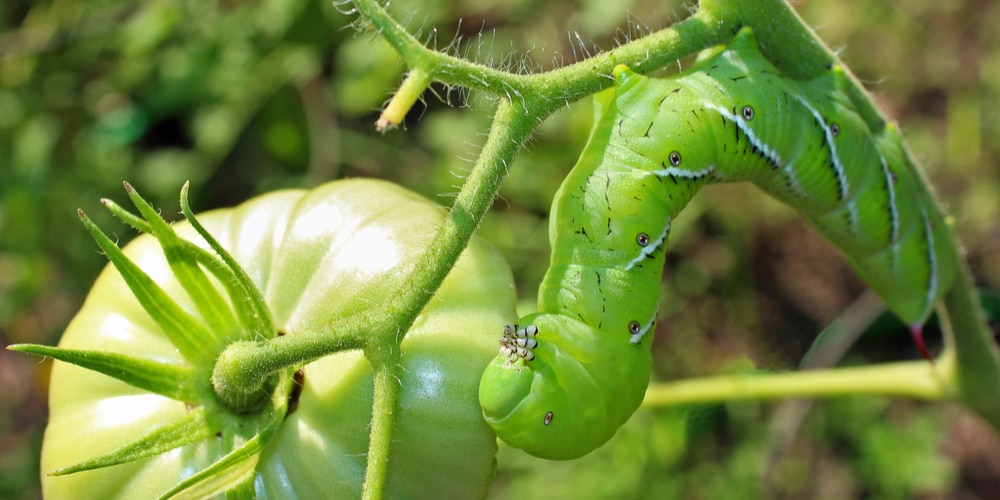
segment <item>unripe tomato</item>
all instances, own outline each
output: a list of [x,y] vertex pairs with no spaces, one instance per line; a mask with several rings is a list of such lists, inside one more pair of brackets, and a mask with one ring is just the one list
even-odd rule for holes
[[[233,256],[262,293],[278,331],[285,336],[324,328],[337,320],[371,308],[384,307],[406,283],[399,282],[400,272],[427,248],[446,210],[393,184],[371,180],[335,181],[311,190],[286,190],[260,196],[232,209],[215,210],[197,218]],[[497,438],[483,419],[477,398],[480,375],[497,350],[497,328],[514,318],[514,290],[509,268],[496,250],[475,238],[403,340],[401,391],[388,473],[387,497],[483,498],[493,471]],[[219,459],[223,438],[212,436],[153,457],[130,463],[50,478],[45,473],[107,453],[196,409],[194,405],[147,392],[104,375],[57,360],[51,374],[50,416],[42,451],[43,488],[47,498],[154,498]],[[302,386],[276,434],[259,453],[253,470],[257,498],[357,498],[364,480],[372,406],[372,376],[367,360],[356,350],[320,358],[302,367]],[[181,364],[185,360],[134,296],[114,267],[107,266],[58,345],[63,348],[116,352],[156,361]],[[188,312],[197,317],[197,309],[168,266],[157,240],[144,234],[127,246],[124,252]],[[205,405],[211,417],[220,419],[226,434],[240,424],[217,405]],[[206,245],[185,221],[172,225],[181,238]],[[195,368],[209,374],[210,367]]]

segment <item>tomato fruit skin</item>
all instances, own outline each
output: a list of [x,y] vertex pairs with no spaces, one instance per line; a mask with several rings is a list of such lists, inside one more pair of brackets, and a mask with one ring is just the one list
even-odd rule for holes
[[[257,197],[237,207],[204,213],[197,218],[233,256],[261,291],[279,331],[287,335],[321,329],[341,318],[392,302],[400,286],[399,276],[427,248],[443,218],[444,209],[400,187],[381,181],[359,179],[332,182],[311,190],[285,190]],[[515,317],[513,283],[509,268],[496,250],[475,238],[403,340],[401,391],[388,475],[387,498],[483,498],[493,471],[497,438],[483,419],[477,396],[481,372],[497,351],[497,328]],[[135,462],[62,476],[48,477],[47,472],[104,454],[192,411],[188,404],[138,389],[115,379],[56,360],[50,381],[50,417],[42,449],[42,485],[46,498],[153,498],[220,458],[221,440],[210,438]],[[259,498],[350,498],[360,496],[364,476],[372,399],[371,370],[359,351],[330,355],[303,367],[303,387],[293,411],[286,416],[275,438],[264,447],[255,466],[254,488]],[[63,348],[109,351],[169,363],[183,363],[176,347],[167,340],[111,265],[101,274],[58,345]],[[144,234],[127,246],[124,252],[188,312],[197,316],[197,309],[175,279],[156,240]],[[173,225],[181,237],[204,244],[186,222]],[[238,426],[240,420],[226,417],[227,426]],[[195,368],[209,377],[212,366]]]

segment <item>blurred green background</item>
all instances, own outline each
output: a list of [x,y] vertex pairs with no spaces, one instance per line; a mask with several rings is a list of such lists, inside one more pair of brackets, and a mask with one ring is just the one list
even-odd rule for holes
[[[100,196],[125,201],[121,180],[128,180],[169,217],[177,212],[180,183],[190,179],[196,211],[230,205],[275,188],[313,186],[338,177],[368,176],[390,179],[448,205],[476,156],[491,122],[489,96],[436,86],[408,117],[404,128],[380,136],[372,127],[378,111],[400,80],[404,67],[384,42],[346,27],[354,18],[337,11],[327,0],[266,0],[251,2],[176,0],[10,1],[0,5],[0,343],[55,343],[105,261],[77,220],[74,209],[81,208],[124,244],[135,234],[101,210]],[[639,412],[608,445],[585,459],[566,463],[542,462],[510,448],[501,448],[494,498],[609,498],[744,498],[751,496],[797,498],[977,498],[1000,490],[1000,439],[961,408],[879,399],[847,398],[817,403],[797,417],[791,405],[746,403]],[[911,146],[953,218],[980,286],[1000,289],[1000,115],[1000,6],[989,0],[801,0],[794,7],[869,86],[882,110],[899,121]],[[866,289],[835,251],[789,210],[747,186],[716,186],[704,191],[677,221],[671,241],[654,356],[658,381],[757,368],[794,369],[818,333]],[[687,7],[680,1],[525,0],[393,1],[394,15],[429,44],[489,64],[520,71],[536,71],[569,63],[687,16]],[[548,260],[546,216],[552,196],[584,143],[590,124],[590,102],[573,103],[547,121],[511,167],[511,175],[481,232],[509,257],[527,311]],[[48,363],[3,351],[0,364],[0,498],[39,497],[38,452],[45,424]],[[843,363],[865,363],[916,357],[908,335],[891,321],[881,321],[847,355]],[[941,344],[933,329],[927,333],[933,348]]]

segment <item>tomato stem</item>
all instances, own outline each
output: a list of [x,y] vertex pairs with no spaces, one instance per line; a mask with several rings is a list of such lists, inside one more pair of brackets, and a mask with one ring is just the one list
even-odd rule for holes
[[362,318],[352,318],[327,330],[303,332],[262,341],[242,341],[233,343],[226,347],[216,360],[212,375],[212,384],[219,401],[237,413],[245,413],[247,408],[256,406],[269,397],[274,374],[284,370],[293,371],[303,364],[335,352],[363,348],[365,335],[370,333],[370,324],[361,323]]
[[872,395],[905,397],[928,400],[938,400],[949,395],[950,387],[950,364],[940,359],[935,365],[922,360],[830,369],[795,371],[780,373],[749,373],[713,376],[652,385],[647,391],[643,406],[654,407],[715,403],[726,401],[781,399],[795,397],[827,397],[851,395]]
[[[366,474],[362,499],[374,500],[383,498],[391,450],[392,438],[399,395],[401,370],[399,363],[400,349],[387,349],[379,356],[367,356],[372,365],[374,380],[374,391],[372,413],[372,427],[370,437]],[[371,361],[374,357],[377,361]]]
[[376,123],[376,130],[383,132],[396,127],[401,123],[414,104],[431,82],[431,76],[421,68],[417,67],[411,70],[407,75],[402,84],[381,114]]
[[948,351],[954,350],[954,378],[958,389],[957,399],[986,419],[995,429],[1000,430],[1000,399],[997,394],[1000,383],[1000,352],[987,325],[977,290],[973,285],[971,275],[967,263],[959,256],[957,264],[956,283],[944,298],[943,304],[938,310]]

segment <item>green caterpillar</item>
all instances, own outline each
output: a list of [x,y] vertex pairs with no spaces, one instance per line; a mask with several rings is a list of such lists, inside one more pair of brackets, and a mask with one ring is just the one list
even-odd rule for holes
[[898,316],[914,327],[915,336],[954,276],[955,251],[950,232],[922,178],[905,151],[897,128],[889,123],[874,132],[868,128],[846,95],[847,76],[836,66],[815,80],[804,82],[787,79],[760,54],[750,29],[744,28],[728,46],[707,50],[692,68],[671,79],[650,79],[620,66],[614,71],[615,87],[596,95],[595,124],[582,156],[557,193],[550,220],[551,264],[539,291],[539,311],[504,329],[500,353],[484,372],[479,397],[486,419],[504,441],[542,458],[565,459],[580,457],[606,442],[641,403],[650,374],[650,344],[658,306],[665,245],[672,220],[702,186],[711,183],[749,181],[801,212],[818,231],[841,248],[854,268]]

